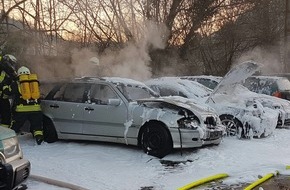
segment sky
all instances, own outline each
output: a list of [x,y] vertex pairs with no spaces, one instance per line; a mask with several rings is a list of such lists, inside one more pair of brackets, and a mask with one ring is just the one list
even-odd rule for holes
[[[175,151],[165,157],[160,159],[147,155],[139,148],[131,146],[107,143],[75,141],[60,141],[49,144],[36,145],[30,134],[19,136],[19,141],[25,156],[31,163],[31,175],[36,175],[58,180],[73,184],[84,188],[93,190],[97,189],[116,190],[140,190],[145,187],[152,188],[149,190],[171,190],[176,189],[202,178],[222,173],[227,173],[230,177],[223,179],[223,183],[227,185],[250,182],[257,180],[259,176],[278,171],[282,174],[290,175],[290,170],[285,169],[286,165],[290,165],[290,129],[276,129],[273,134],[265,138],[246,140],[241,140],[235,137],[224,137],[220,145],[194,149],[184,150],[181,155],[181,151]],[[50,190],[62,190],[63,188],[45,184],[29,178],[25,183],[29,190],[37,190],[41,189]],[[174,167],[162,165],[161,160],[180,161],[182,162]]]

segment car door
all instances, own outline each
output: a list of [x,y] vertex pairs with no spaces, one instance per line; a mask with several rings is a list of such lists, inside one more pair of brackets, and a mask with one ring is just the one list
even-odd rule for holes
[[89,84],[81,83],[70,83],[61,87],[50,100],[44,100],[44,108],[43,112],[53,118],[53,121],[57,131],[68,134],[82,134],[83,113],[86,106],[84,97],[85,97],[88,90],[90,86]]
[[[117,138],[124,138],[125,126],[124,124],[127,122],[128,111],[127,106],[123,100],[120,97],[113,87],[107,84],[94,84],[91,89],[88,103],[89,102],[84,110],[84,117],[83,134],[95,135],[97,136]],[[110,102],[114,102],[113,104]]]

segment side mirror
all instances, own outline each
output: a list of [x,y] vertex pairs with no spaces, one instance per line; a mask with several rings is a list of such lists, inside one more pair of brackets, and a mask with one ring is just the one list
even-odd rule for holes
[[119,99],[108,99],[108,105],[117,106],[119,106],[121,104],[121,100]]

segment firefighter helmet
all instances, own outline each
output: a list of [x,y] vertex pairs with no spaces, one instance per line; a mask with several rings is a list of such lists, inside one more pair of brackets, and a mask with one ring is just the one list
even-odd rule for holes
[[29,69],[27,67],[23,66],[22,66],[18,69],[17,73],[18,77],[20,75],[27,75],[31,74]]
[[14,77],[16,76],[16,68],[17,60],[13,55],[7,54],[5,55],[1,58],[0,66],[9,76]]

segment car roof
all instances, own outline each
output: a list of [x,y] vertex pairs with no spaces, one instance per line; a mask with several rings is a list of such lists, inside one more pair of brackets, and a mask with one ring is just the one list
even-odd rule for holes
[[284,79],[289,80],[285,77],[281,76],[272,76],[264,75],[261,75],[257,76],[252,76],[247,79],[255,78],[263,80],[271,80],[273,81],[276,80],[274,81]]
[[207,79],[212,80],[218,82],[224,77],[219,76],[209,75],[194,75],[192,76],[182,76],[179,78],[184,79]]
[[79,82],[94,83],[99,81],[103,81],[115,84],[115,85],[122,84],[126,86],[133,86],[144,87],[148,88],[145,84],[139,81],[127,78],[117,77],[82,77],[80,78],[76,78],[72,81],[75,82]]

